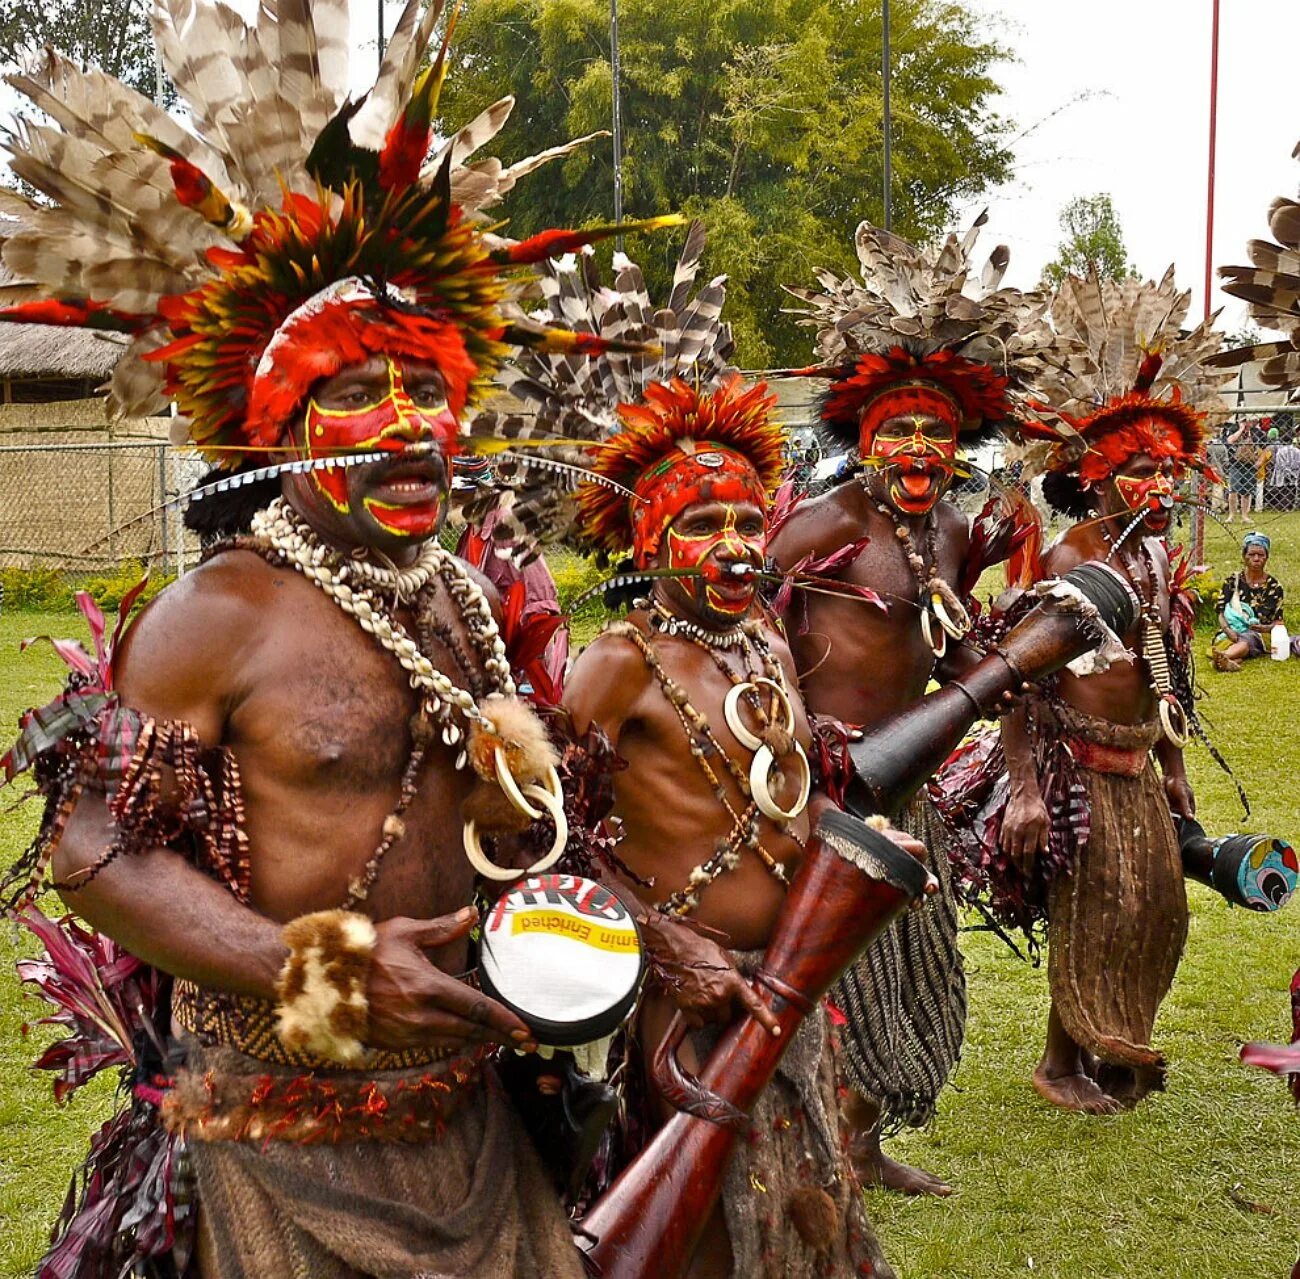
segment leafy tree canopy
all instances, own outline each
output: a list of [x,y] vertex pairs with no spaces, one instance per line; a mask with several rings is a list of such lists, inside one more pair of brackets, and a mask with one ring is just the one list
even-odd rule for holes
[[155,63],[148,19],[148,5],[137,0],[0,0],[0,60],[11,68],[17,61],[18,50],[49,45],[83,66],[96,66],[151,97],[155,90]]
[[1067,275],[1084,276],[1095,270],[1100,277],[1117,280],[1138,275],[1137,269],[1128,261],[1120,223],[1109,194],[1101,193],[1090,197],[1080,196],[1070,201],[1061,212],[1060,223],[1066,237],[1059,246],[1057,258],[1045,266],[1042,279],[1053,287],[1059,286]]
[[[781,285],[810,283],[817,267],[853,269],[852,234],[860,219],[882,219],[881,5],[878,0],[676,0],[619,0],[626,217],[642,217],[673,210],[704,218],[711,233],[706,268],[730,276],[728,314],[737,332],[740,360],[749,367],[808,363],[812,336],[779,311],[789,300]],[[1007,123],[993,111],[994,71],[1008,51],[980,33],[976,19],[951,0],[892,0],[893,227],[905,237],[927,240],[946,230],[956,209],[1007,178]],[[449,78],[442,102],[448,128],[460,124],[507,91],[517,96],[516,110],[500,141],[502,159],[515,160],[568,138],[610,126],[612,84],[608,0],[470,0],[453,42],[462,64]],[[530,180],[509,201],[512,234],[529,234],[547,225],[608,222],[612,215],[612,147],[603,139]],[[662,235],[628,245],[662,294],[677,245]]]

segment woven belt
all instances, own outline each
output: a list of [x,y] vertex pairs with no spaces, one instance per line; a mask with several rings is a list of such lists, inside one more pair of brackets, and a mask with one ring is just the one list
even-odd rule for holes
[[[206,1046],[229,1046],[245,1055],[270,1064],[322,1071],[339,1070],[340,1064],[308,1052],[286,1048],[277,1034],[277,1005],[267,1000],[204,988],[178,978],[173,987],[172,1013],[176,1023]],[[422,1047],[397,1051],[376,1049],[368,1053],[363,1068],[368,1071],[405,1070],[451,1059],[457,1055],[457,1049]]]
[[170,1131],[201,1142],[256,1142],[331,1143],[364,1142],[425,1144],[442,1136],[449,1121],[478,1094],[486,1048],[480,1046],[467,1057],[402,1071],[308,1072],[295,1076],[287,1072],[233,1073],[203,1059],[204,1048],[197,1048],[190,1066],[182,1069],[161,1100],[162,1123]]
[[1077,764],[1088,771],[1104,774],[1137,777],[1142,775],[1149,763],[1149,748],[1128,748],[1102,744],[1078,737],[1065,737],[1065,742]]

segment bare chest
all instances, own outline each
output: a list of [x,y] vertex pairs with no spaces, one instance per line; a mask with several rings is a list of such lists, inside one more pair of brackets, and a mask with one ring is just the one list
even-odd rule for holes
[[[248,673],[248,692],[231,714],[230,739],[238,751],[256,754],[260,767],[273,771],[280,780],[303,788],[363,793],[397,782],[411,751],[413,717],[419,709],[419,698],[400,662],[329,599],[306,583],[290,582],[295,589],[266,621],[271,641],[260,646],[258,668]],[[471,648],[446,609],[434,611],[446,639],[439,639],[404,613],[397,616],[433,663],[459,686],[482,689],[481,673]]]
[[[856,559],[837,574],[840,581],[871,590],[880,600],[879,606],[849,594],[803,592],[795,608],[805,610],[793,619],[790,638],[810,708],[855,723],[871,723],[922,696],[934,669],[935,655],[921,628],[923,585],[933,573],[956,590],[961,574],[962,547],[952,537],[915,535],[906,543],[895,534],[895,525],[873,511],[865,530],[870,540]],[[913,552],[921,557],[920,571],[908,559]]]

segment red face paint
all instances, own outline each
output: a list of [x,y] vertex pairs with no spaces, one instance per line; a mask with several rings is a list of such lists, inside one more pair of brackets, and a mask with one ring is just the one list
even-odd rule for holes
[[1115,488],[1121,500],[1127,509],[1135,514],[1145,509],[1147,525],[1154,530],[1164,529],[1169,523],[1174,498],[1175,482],[1173,474],[1168,472],[1159,472],[1153,475],[1139,478],[1120,474],[1114,477]]
[[[401,367],[387,358],[388,390],[373,403],[350,409],[327,409],[310,399],[305,418],[305,457],[316,458],[371,452],[399,453],[412,444],[435,444],[447,460],[453,451],[458,429],[457,421],[444,404],[436,407],[417,407],[405,387]],[[399,474],[385,484],[392,491],[392,501],[368,495],[361,500],[366,511],[388,533],[401,537],[422,538],[438,527],[446,491],[429,494],[430,485],[409,481],[410,500],[401,497],[403,482]],[[345,468],[312,470],[311,477],[318,490],[341,515],[352,514]]]
[[766,548],[766,532],[756,535],[744,535],[738,530],[736,506],[728,504],[721,528],[695,533],[690,517],[684,522],[687,531],[681,532],[671,526],[667,531],[667,567],[675,569],[697,570],[700,576],[681,578],[681,587],[704,611],[726,619],[738,619],[749,611],[757,591],[757,575],[737,576],[728,571],[733,564],[748,563],[757,568],[763,564]]
[[956,468],[958,427],[955,421],[948,421],[933,415],[918,413],[909,417],[895,415],[883,421],[862,443],[862,454],[865,460],[885,475],[889,499],[899,509],[910,514],[925,514],[936,504],[951,482]]

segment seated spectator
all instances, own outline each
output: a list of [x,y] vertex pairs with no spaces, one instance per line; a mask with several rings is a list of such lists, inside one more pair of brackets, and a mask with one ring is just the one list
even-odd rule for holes
[[1268,636],[1275,625],[1283,620],[1284,591],[1278,580],[1266,572],[1271,546],[1269,536],[1252,531],[1244,537],[1242,545],[1242,569],[1233,573],[1224,581],[1218,605],[1220,631],[1215,640],[1212,659],[1215,670],[1230,672],[1240,671],[1243,660],[1264,656],[1269,652]]

